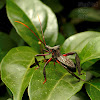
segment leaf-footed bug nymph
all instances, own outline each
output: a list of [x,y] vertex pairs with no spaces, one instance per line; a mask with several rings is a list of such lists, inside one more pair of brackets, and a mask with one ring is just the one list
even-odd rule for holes
[[[37,38],[45,47],[46,49],[43,50],[49,53],[45,54],[39,54],[35,55],[35,63],[39,66],[36,68],[39,68],[40,67],[38,62],[36,58],[38,56],[44,56],[44,59],[46,55],[48,55],[52,54],[52,57],[46,61],[45,65],[44,66],[43,73],[45,80],[43,83],[43,84],[47,81],[46,74],[46,70],[45,69],[48,63],[53,59],[53,61],[55,61],[61,65],[63,67],[71,74],[75,77],[80,81],[80,80],[84,81],[84,80],[80,78],[67,68],[69,67],[72,68],[76,68],[77,67],[79,75],[81,75],[81,73],[80,60],[78,54],[75,52],[70,52],[65,54],[61,54],[60,50],[60,46],[59,45],[52,47],[48,45],[47,46],[44,38],[44,34],[43,33],[41,24],[40,19],[39,20],[40,24],[43,38],[43,41],[39,39],[37,35],[25,24],[19,21],[14,21],[21,24],[27,27]],[[73,55],[75,54],[76,67],[73,61],[66,56]],[[39,16],[37,17],[39,18]]]

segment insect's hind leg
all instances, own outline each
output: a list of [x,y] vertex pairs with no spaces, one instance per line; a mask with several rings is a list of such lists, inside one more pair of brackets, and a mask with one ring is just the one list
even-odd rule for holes
[[57,60],[55,61],[58,63],[66,69],[70,74],[78,79],[79,79],[80,82],[80,80],[85,81],[83,80],[76,75],[71,71],[64,65]]
[[67,56],[75,54],[75,58],[76,64],[78,71],[79,75],[83,75],[81,73],[80,60],[78,54],[75,52],[68,52],[70,53],[63,54],[63,56]]

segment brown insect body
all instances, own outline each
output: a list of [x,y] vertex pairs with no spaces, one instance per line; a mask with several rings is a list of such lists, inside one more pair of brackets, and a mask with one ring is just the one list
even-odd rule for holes
[[63,64],[69,67],[74,68],[75,68],[75,65],[73,61],[67,57],[62,55],[60,51],[60,45],[54,46],[55,47],[51,47],[47,45],[45,47],[48,49],[49,53],[52,53],[52,58],[57,60]]
[[[46,55],[52,54],[52,57],[46,62],[44,66],[43,73],[45,80],[43,83],[43,84],[47,81],[46,78],[46,70],[45,69],[48,63],[53,59],[53,60],[55,64],[55,61],[61,65],[63,67],[72,75],[78,79],[81,80],[83,79],[81,79],[71,71],[67,68],[67,66],[71,68],[76,68],[77,65],[78,72],[80,76],[81,74],[80,60],[78,54],[75,52],[70,52],[65,54],[61,54],[60,50],[60,46],[59,45],[52,47],[51,47],[47,45],[46,45],[43,33],[42,29],[41,22],[40,23],[42,33],[43,39],[43,41],[39,39],[37,35],[25,24],[19,21],[14,21],[21,24],[27,27],[37,38],[45,47],[47,50],[43,50],[49,53],[47,54],[39,54],[35,55],[35,62],[38,66],[36,69],[40,67],[38,62],[36,58],[38,56],[44,56],[44,59]],[[73,61],[67,57],[65,56],[73,55],[75,54],[76,66],[75,65]],[[39,20],[40,22],[40,19]]]

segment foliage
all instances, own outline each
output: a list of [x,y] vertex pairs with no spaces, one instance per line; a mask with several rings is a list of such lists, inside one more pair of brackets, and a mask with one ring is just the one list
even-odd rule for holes
[[[100,57],[100,34],[99,29],[91,28],[87,26],[87,29],[84,29],[84,33],[78,29],[77,30],[77,25],[79,25],[83,22],[89,22],[94,23],[94,22],[98,23],[100,20],[100,16],[99,11],[91,7],[82,7],[71,9],[70,14],[66,16],[62,14],[64,7],[60,2],[60,0],[56,0],[55,2],[48,0],[47,1],[43,0],[42,1],[38,0],[31,0],[27,2],[27,0],[6,0],[6,2],[1,0],[0,7],[1,11],[6,3],[6,8],[7,16],[10,21],[10,24],[12,24],[11,30],[8,35],[6,32],[0,32],[0,79],[1,77],[0,85],[0,89],[2,92],[0,96],[0,100],[37,100],[76,100],[74,99],[81,100],[99,100],[100,96],[100,69],[98,64]],[[73,72],[77,75],[82,79],[86,81],[79,81],[69,73],[62,67],[57,62],[55,66],[52,61],[46,66],[47,82],[43,84],[44,79],[43,74],[43,68],[45,63],[43,57],[37,57],[40,67],[39,69],[35,70],[36,66],[34,56],[41,53],[44,47],[39,41],[36,37],[28,28],[21,24],[14,21],[19,21],[26,24],[30,29],[32,29],[35,34],[43,41],[40,24],[41,24],[44,35],[45,40],[47,45],[53,46],[57,45],[61,45],[61,53],[65,53],[74,51],[78,53],[83,74],[79,76],[76,68],[76,72]],[[74,62],[75,56],[69,56]],[[6,87],[6,92],[2,90]],[[45,58],[48,58],[52,55],[50,55]],[[40,19],[39,23],[38,15]],[[67,21],[68,18],[71,21]],[[58,22],[56,17],[58,17]]]

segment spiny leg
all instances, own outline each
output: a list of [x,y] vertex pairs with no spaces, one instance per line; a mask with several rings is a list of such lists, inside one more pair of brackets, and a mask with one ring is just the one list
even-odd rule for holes
[[83,80],[76,75],[65,66],[57,60],[55,61],[60,64],[62,66],[71,74],[73,75],[71,76],[77,77],[75,78],[79,79],[80,82],[80,80],[84,81],[85,80]]
[[35,62],[37,66],[38,64],[38,67],[34,69],[36,70],[37,69],[40,67],[38,62],[36,58],[38,56],[45,56],[50,54],[38,54],[36,55],[35,56]]
[[75,61],[76,59],[76,64],[78,71],[79,75],[83,75],[81,73],[80,60],[78,54],[76,52]]
[[63,54],[63,56],[67,56],[75,54],[75,58],[76,64],[78,71],[79,75],[83,75],[81,73],[80,60],[78,54],[75,52],[71,52],[69,53]]
[[43,73],[45,80],[43,83],[43,84],[47,81],[46,77],[46,73],[45,68],[47,65],[52,59],[51,57],[45,64],[44,66]]

